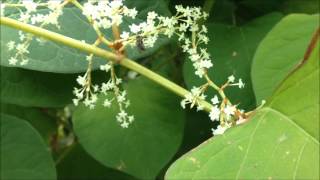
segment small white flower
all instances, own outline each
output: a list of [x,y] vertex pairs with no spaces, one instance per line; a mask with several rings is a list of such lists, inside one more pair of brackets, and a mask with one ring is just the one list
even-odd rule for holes
[[211,100],[212,104],[215,105],[219,103],[219,100],[216,94]]
[[11,57],[9,60],[9,64],[12,65],[16,65],[18,61],[15,57]]
[[9,41],[7,44],[8,50],[10,51],[14,49],[15,47],[15,42],[13,41]]
[[122,0],[114,0],[109,3],[109,4],[112,9],[118,9],[121,5],[122,7],[123,3]]
[[118,112],[118,116],[122,118],[126,118],[127,117],[127,113],[126,112],[122,110],[119,114]]
[[134,116],[128,116],[128,120],[131,124],[134,120]]
[[210,61],[212,60],[204,60],[200,61],[200,65],[203,69],[204,68],[208,69],[213,66],[212,62]]
[[128,16],[134,19],[137,15],[138,13],[136,9],[134,8],[130,10],[129,9],[129,13]]
[[191,61],[194,61],[192,62],[200,60],[200,58],[201,58],[199,54],[194,54],[190,56]]
[[212,129],[213,135],[216,135],[214,136],[219,135],[220,135],[224,133],[228,128],[227,126],[218,125],[217,129]]
[[108,91],[114,88],[115,87],[113,83],[112,83],[110,79],[107,83],[102,83],[101,88],[101,92],[105,94],[107,94],[107,90]]
[[52,10],[53,10],[57,9],[62,1],[63,0],[49,0],[48,3],[48,8]]
[[120,36],[121,39],[128,39],[130,37],[130,33],[125,31],[123,32],[122,33]]
[[86,82],[86,75],[82,76],[78,76],[76,80],[79,85],[84,86],[85,86]]
[[179,27],[179,31],[184,32],[186,32],[188,28],[188,25],[185,23],[181,23]]
[[79,99],[73,99],[73,104],[76,106],[80,105],[79,104]]
[[141,29],[139,25],[133,24],[129,26],[131,32],[136,34],[137,33],[141,31]]
[[19,31],[19,37],[20,41],[23,41],[25,38],[25,34],[21,31]]
[[105,98],[103,105],[105,107],[109,107],[107,108],[111,107],[112,103],[110,100],[106,99]]
[[128,100],[124,102],[125,108],[128,108],[129,107],[131,103],[130,104],[130,100]]
[[32,12],[36,11],[37,5],[38,4],[32,1],[34,0],[23,0],[22,3],[24,5],[28,12]]
[[197,107],[197,111],[202,111],[204,109],[204,105],[203,107],[200,103]]
[[[116,85],[118,85],[122,83],[122,79],[121,78],[117,78],[116,81]],[[124,92],[125,92],[125,91],[124,90]]]
[[118,96],[117,97],[117,101],[120,103],[122,103],[126,101],[126,91],[124,91]]
[[93,85],[93,90],[95,93],[98,92],[99,88],[99,85],[95,84],[97,85]]
[[183,99],[180,103],[181,106],[184,110],[186,108],[186,104],[188,104],[187,100],[185,99]]
[[129,124],[128,122],[124,121],[119,125],[123,128],[128,128]]
[[149,12],[148,13],[147,19],[152,20],[154,19],[159,15],[153,11]]
[[202,31],[205,33],[209,32],[208,31],[207,27],[204,25],[202,25]]
[[232,83],[236,80],[235,79],[234,75],[232,75],[228,77],[228,81]]
[[211,110],[209,114],[209,116],[212,121],[219,121],[220,117],[220,110],[216,104]]
[[22,44],[17,44],[16,49],[18,54],[28,54],[29,52],[26,45]]
[[112,20],[112,24],[114,24],[118,26],[123,22],[122,17],[124,16],[117,14],[115,16],[114,14],[111,18]]
[[241,78],[240,78],[238,83],[238,87],[241,89],[242,88],[244,88],[245,84],[243,82]]
[[113,67],[109,64],[104,64],[106,65],[101,65],[100,68],[100,70],[104,71],[109,72],[109,70]]
[[235,106],[227,105],[223,110],[226,115],[227,119],[230,119],[231,116],[235,114],[236,109]]

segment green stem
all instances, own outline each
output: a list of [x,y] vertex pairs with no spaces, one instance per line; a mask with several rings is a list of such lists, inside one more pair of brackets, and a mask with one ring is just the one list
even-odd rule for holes
[[[137,63],[125,57],[120,56],[105,50],[83,42],[62,35],[51,31],[24,23],[18,21],[10,18],[4,17],[0,17],[0,24],[24,31],[42,37],[46,39],[66,45],[97,56],[102,57],[108,60],[110,60],[136,72],[142,75],[164,87],[182,97],[184,97],[190,92],[169,80],[152,71]],[[209,112],[213,106],[211,104],[205,101],[198,102],[203,106],[205,110]]]
[[215,0],[206,0],[203,5],[203,11],[204,11],[209,14],[210,14],[210,12],[215,2]]

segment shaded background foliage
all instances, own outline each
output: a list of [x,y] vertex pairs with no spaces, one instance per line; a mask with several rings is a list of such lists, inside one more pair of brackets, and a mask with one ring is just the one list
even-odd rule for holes
[[[46,178],[60,179],[163,179],[170,165],[180,157],[203,142],[212,137],[210,129],[216,125],[209,120],[206,113],[179,109],[179,98],[162,88],[140,77],[135,80],[129,80],[126,76],[127,70],[118,68],[118,73],[125,78],[132,105],[130,111],[139,118],[128,132],[117,127],[114,118],[114,109],[109,110],[98,106],[93,112],[81,107],[74,108],[71,104],[72,90],[75,85],[75,78],[86,69],[85,55],[54,43],[39,48],[35,44],[31,57],[38,63],[30,63],[27,67],[15,68],[8,66],[7,60],[10,54],[6,51],[5,44],[8,40],[18,38],[16,31],[1,25],[1,156],[9,157],[1,161],[1,172],[1,178],[15,177],[32,177],[43,178],[43,174],[37,173],[40,165],[47,171]],[[209,1],[161,0],[126,0],[129,7],[137,7],[141,12],[136,21],[141,21],[150,9],[164,15],[174,14],[174,5],[179,4],[194,6],[202,6],[207,2],[205,9],[210,10],[210,17],[206,23],[209,29],[210,42],[208,48],[213,57],[214,67],[209,73],[219,85],[231,74],[244,79],[247,87],[243,90],[230,90],[226,92],[234,103],[240,103],[240,107],[246,110],[252,110],[264,99],[270,98],[274,89],[302,59],[314,31],[319,25],[319,16],[311,15],[319,12],[319,0],[215,0],[213,6],[209,7]],[[176,41],[162,38],[155,48],[142,53],[135,49],[128,49],[131,58],[183,86],[189,88],[200,83],[194,76],[191,65],[182,52]],[[62,23],[66,29],[57,32],[80,39],[94,39],[94,33],[78,11],[69,7]],[[25,152],[40,152],[38,156],[31,158],[30,162],[41,162],[39,166],[30,166],[30,164],[20,164],[21,172],[12,172],[16,165],[12,163],[8,166],[8,162],[17,162],[26,156],[33,156]],[[214,154],[217,150],[209,147],[219,148],[228,145],[228,141],[218,139],[212,144],[194,153],[207,160],[209,158],[200,154],[207,151]],[[187,160],[181,159],[171,168],[167,176],[169,178],[189,178],[190,174],[179,176],[174,167],[182,164],[184,168],[189,168],[189,164],[184,164]],[[236,128],[226,138],[232,140],[243,132],[250,133],[255,124],[253,123],[247,126]],[[108,78],[102,72],[94,72],[93,78],[97,82],[102,82]],[[204,169],[194,177],[203,178],[216,177]],[[240,147],[247,148],[245,141],[226,149],[231,152]],[[277,117],[272,112],[261,112],[255,119],[263,116]],[[275,74],[269,70],[277,67],[278,74],[272,82],[267,79]],[[300,133],[292,132],[296,138],[305,138]],[[315,93],[313,97],[319,97],[319,89],[314,88]],[[227,165],[233,162],[231,157],[223,162]],[[286,124],[281,124],[281,129],[292,128]],[[105,60],[97,58],[96,67]],[[269,127],[274,125],[270,121],[261,131]],[[25,143],[29,146],[20,148],[18,143]],[[215,167],[215,162],[209,162],[209,168]],[[272,138],[264,137],[266,142],[271,142]],[[19,136],[24,136],[34,140],[29,141]],[[309,152],[314,153],[315,148],[311,147]],[[75,29],[85,29],[88,31],[75,31]],[[266,86],[271,90],[264,92]],[[318,114],[318,110],[309,113]],[[195,169],[192,163],[189,169]],[[243,176],[248,177],[244,169]],[[296,13],[304,13],[299,15],[290,15]],[[278,105],[269,106],[276,109]],[[253,156],[257,153],[249,151]],[[194,156],[187,154],[185,158]],[[210,97],[215,92],[209,92]],[[51,54],[44,54],[48,50]],[[320,117],[315,115],[311,119]],[[226,153],[224,157],[231,155]],[[10,12],[13,17],[14,12]]]

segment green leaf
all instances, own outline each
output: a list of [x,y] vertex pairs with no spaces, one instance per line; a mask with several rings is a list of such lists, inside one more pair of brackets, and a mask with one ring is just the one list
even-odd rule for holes
[[265,108],[254,116],[249,124],[228,131],[225,135],[213,138],[201,145],[190,153],[185,155],[171,166],[166,175],[167,179],[317,179],[319,175],[318,169],[320,164],[316,161],[319,159],[319,142],[310,137],[309,135],[280,112],[267,108]]
[[[28,64],[23,66],[19,65],[15,66],[27,69],[47,72],[64,73],[77,73],[86,71],[87,67],[86,54],[77,50],[49,41],[43,45],[41,45],[35,40],[33,40],[29,48],[30,54],[27,56],[31,59]],[[64,8],[64,12],[63,16],[59,18],[59,22],[61,29],[57,31],[57,28],[49,27],[45,28],[78,40],[84,40],[88,43],[94,43],[97,38],[97,35],[89,23],[79,9],[72,7],[74,8]],[[138,18],[144,18],[146,13],[145,10],[154,11],[164,15],[170,15],[166,4],[161,0],[154,0],[152,1],[129,1],[128,4],[133,7],[137,5],[141,10],[141,6],[145,8],[139,16],[133,20],[126,18],[120,28],[127,31],[129,24],[141,22],[143,20]],[[1,26],[1,66],[10,66],[8,60],[15,52],[13,51],[8,51],[6,44],[11,40],[19,42],[18,30],[13,29],[5,26]],[[142,58],[151,54],[164,44],[168,43],[168,39],[160,37],[154,47],[142,52],[135,47],[127,48],[127,53],[129,58],[134,59]],[[93,69],[97,69],[101,64],[105,64],[106,60],[96,57],[94,61]],[[112,40],[112,34],[111,29],[104,31],[107,38]],[[39,13],[48,13],[47,9],[38,10]],[[16,13],[11,16],[16,16]]]
[[273,28],[263,40],[260,44],[255,54],[253,62],[251,75],[255,94],[257,102],[261,102],[261,100],[268,98],[279,84],[281,81],[302,59],[307,46],[311,38],[319,23],[319,15],[314,15],[294,14],[286,17]]
[[7,115],[1,114],[1,174],[1,179],[5,180],[38,179],[45,179],[52,180],[56,179],[56,174],[53,160],[51,156],[49,151],[40,135],[26,122],[20,119]]
[[17,68],[9,68],[1,67],[1,102],[4,103],[19,105],[23,106],[44,107],[61,107],[67,104],[72,102],[71,100],[73,96],[72,91],[76,84],[75,82],[76,76],[74,75],[68,75],[48,73],[25,70]]
[[173,164],[167,172],[167,179],[319,179],[319,125],[319,81],[319,41],[312,54],[305,64],[294,72],[287,78],[275,92],[267,106],[260,110],[252,117],[248,123],[229,130],[223,135],[212,138],[184,156]]
[[[209,37],[211,40],[208,46],[208,49],[212,56],[214,66],[208,71],[209,75],[217,84],[222,85],[227,81],[228,76],[233,74],[238,78],[242,78],[246,85],[244,89],[233,87],[226,89],[226,93],[233,103],[240,103],[240,107],[248,110],[255,107],[255,100],[253,90],[251,84],[251,79],[249,73],[254,52],[260,41],[273,26],[277,22],[282,18],[281,14],[273,13],[257,19],[252,22],[241,27],[237,27],[220,24],[208,24]],[[205,84],[194,73],[194,69],[191,61],[187,59],[184,66],[184,75],[185,81],[189,89],[198,85]],[[217,92],[209,91],[211,97]]]
[[40,109],[27,107],[23,107],[14,105],[5,104],[1,104],[1,113],[2,113],[20,118],[27,121],[29,123],[36,129],[43,138],[45,142],[49,143],[51,136],[55,131],[57,127],[56,122],[56,120],[51,117],[47,114],[45,114],[46,109]]
[[73,145],[71,150],[70,151],[66,157],[57,165],[58,179],[62,180],[79,179],[83,180],[86,179],[90,180],[91,179],[102,179],[129,180],[133,180],[134,178],[133,177],[118,171],[106,167],[101,164],[88,155],[83,148],[79,145]]
[[182,140],[184,121],[184,114],[183,110],[179,108],[179,100],[176,95],[172,94],[151,82],[144,79],[138,79],[129,82],[125,87],[128,93],[128,98],[131,102],[129,113],[135,115],[135,120],[131,126],[127,129],[121,128],[115,117],[119,111],[116,105],[109,109],[101,106],[103,100],[100,96],[96,109],[91,110],[83,106],[77,108],[73,117],[74,126],[75,132],[79,139],[80,143],[89,154],[104,165],[124,172],[141,179],[154,179],[161,170],[169,161],[177,151]]
[[307,59],[301,63],[305,63],[297,68],[290,74],[275,92],[271,98],[269,105],[274,109],[284,114],[298,125],[314,138],[319,141],[319,126],[315,126],[319,123],[319,56],[320,47],[319,44],[319,40],[320,30],[317,31],[317,36],[314,36],[317,43],[313,44],[314,46],[313,50],[308,59]]

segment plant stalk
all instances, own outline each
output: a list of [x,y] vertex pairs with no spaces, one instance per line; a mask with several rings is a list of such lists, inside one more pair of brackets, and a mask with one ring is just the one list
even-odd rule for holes
[[[4,17],[0,17],[0,24],[24,31],[58,43],[66,45],[97,56],[110,60],[138,73],[144,76],[162,86],[180,96],[185,98],[185,95],[189,94],[189,91],[185,89],[171,81],[135,62],[125,57],[117,55],[111,52],[105,50],[83,42],[62,35],[48,30],[31,25],[24,23],[18,21],[10,18]],[[212,105],[206,101],[198,101],[203,106],[205,111],[210,112]]]

